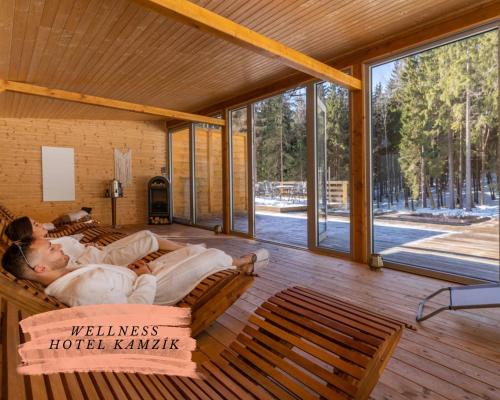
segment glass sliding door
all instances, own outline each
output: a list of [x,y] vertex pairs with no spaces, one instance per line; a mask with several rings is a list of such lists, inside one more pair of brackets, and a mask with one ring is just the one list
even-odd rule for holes
[[306,121],[306,88],[298,88],[253,104],[253,135],[255,168],[254,175],[255,233],[256,238],[307,247],[307,170]]
[[223,221],[222,203],[223,199],[222,170],[222,131],[220,126],[216,126],[201,124],[194,124],[194,178],[195,200],[195,224],[206,227],[212,228],[217,225],[222,225]]
[[315,114],[316,171],[317,227],[317,246],[342,252],[350,252],[350,130],[349,123],[350,119],[349,94],[348,90],[326,81],[315,85],[316,98],[315,103],[316,107]]
[[248,217],[248,170],[249,166],[248,153],[247,113],[247,107],[230,111],[230,144],[231,148],[230,159],[231,166],[232,210],[232,225],[231,229],[236,232],[249,234]]
[[171,131],[169,135],[170,137],[171,187],[172,206],[173,218],[180,222],[191,223],[191,159],[190,128],[185,128],[175,131]]
[[385,261],[408,269],[417,268],[457,276],[493,281],[499,281],[499,255],[498,150],[499,146],[498,125],[498,29],[493,29],[379,65],[371,67],[371,160],[372,182],[372,252],[381,253]]

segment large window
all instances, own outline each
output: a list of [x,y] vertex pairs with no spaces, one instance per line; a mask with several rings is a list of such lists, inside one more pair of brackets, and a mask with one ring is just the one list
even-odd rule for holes
[[315,85],[316,99],[316,121],[315,125],[316,145],[316,175],[317,189],[316,193],[317,205],[317,246],[344,252],[350,252],[350,161],[349,94],[348,90],[327,82],[323,82]]
[[255,170],[254,174],[255,231],[256,237],[269,240],[303,246],[307,246],[307,174],[306,129],[306,88],[297,88],[276,96],[259,101],[253,105],[253,123]]
[[217,126],[194,124],[194,139],[195,147],[194,151],[195,181],[195,202],[196,206],[195,221],[196,224],[210,228],[216,225],[222,225],[222,201],[223,197],[222,174],[222,135],[221,128]]
[[373,239],[373,249],[389,262],[416,266],[452,274],[495,281],[499,280],[498,207],[498,30],[491,30],[371,68],[371,144]]

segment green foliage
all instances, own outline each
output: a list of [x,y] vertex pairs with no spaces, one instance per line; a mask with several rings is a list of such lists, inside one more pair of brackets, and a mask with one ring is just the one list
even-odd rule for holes
[[[497,163],[498,119],[497,99],[498,95],[498,31],[491,31],[404,58],[396,63],[391,78],[386,87],[379,84],[372,90],[372,141],[375,196],[382,197],[399,190],[396,184],[400,173],[405,186],[410,190],[414,199],[426,197],[425,185],[434,185],[436,191],[443,189],[437,183],[446,182],[449,171],[449,159],[453,166],[453,178],[462,185],[471,183],[464,182],[464,165],[466,121],[466,92],[470,99],[469,125],[471,135],[472,175],[479,183],[487,173],[496,173]],[[452,136],[452,146],[448,145],[448,134]],[[398,163],[385,162],[396,159]]]

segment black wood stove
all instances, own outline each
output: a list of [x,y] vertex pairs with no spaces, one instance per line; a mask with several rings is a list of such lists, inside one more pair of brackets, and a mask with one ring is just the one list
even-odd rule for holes
[[170,187],[168,179],[162,176],[157,176],[150,179],[148,183],[148,210],[149,224],[170,224],[169,201],[169,193]]

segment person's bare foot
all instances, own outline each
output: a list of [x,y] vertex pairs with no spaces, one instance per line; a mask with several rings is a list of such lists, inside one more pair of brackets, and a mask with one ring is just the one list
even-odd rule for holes
[[239,270],[245,274],[250,275],[255,275],[261,269],[267,266],[269,262],[269,252],[265,249],[259,249],[254,253],[248,254],[238,259],[238,263],[235,264]]

